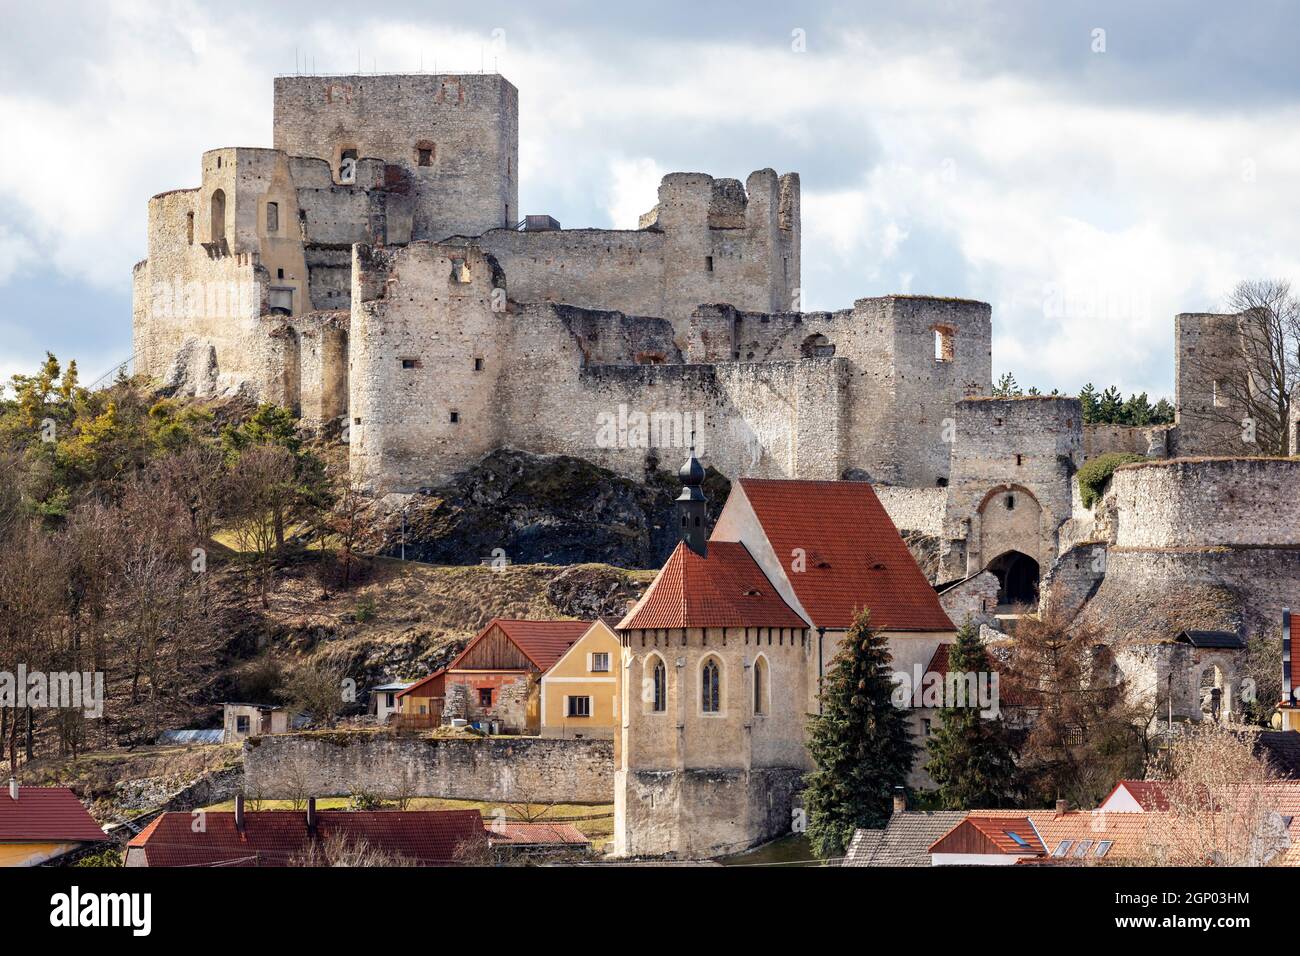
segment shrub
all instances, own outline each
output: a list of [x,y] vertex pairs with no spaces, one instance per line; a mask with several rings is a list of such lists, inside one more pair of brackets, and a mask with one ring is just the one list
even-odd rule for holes
[[1096,501],[1100,499],[1116,468],[1122,465],[1146,460],[1145,456],[1131,453],[1107,453],[1088,462],[1078,471],[1077,476],[1083,505],[1090,509]]

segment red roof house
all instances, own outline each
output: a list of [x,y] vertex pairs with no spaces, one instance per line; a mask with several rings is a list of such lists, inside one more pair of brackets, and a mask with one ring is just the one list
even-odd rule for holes
[[445,713],[487,726],[496,725],[505,732],[537,732],[540,727],[540,679],[591,626],[593,622],[573,620],[553,621],[494,619],[485,626],[446,668],[445,681],[446,702]]
[[7,789],[0,794],[0,866],[30,866],[45,862],[90,843],[97,843],[107,840],[105,834],[71,790],[65,787],[41,787],[19,786],[12,779]]
[[328,864],[328,853],[345,845],[356,850],[369,849],[422,866],[449,866],[470,860],[488,847],[481,816],[477,810],[405,811],[316,811],[312,800],[307,813],[281,810],[245,812],[239,800],[235,812],[205,812],[203,831],[195,832],[193,815],[186,812],[163,813],[127,844],[126,866],[167,867],[275,867]]

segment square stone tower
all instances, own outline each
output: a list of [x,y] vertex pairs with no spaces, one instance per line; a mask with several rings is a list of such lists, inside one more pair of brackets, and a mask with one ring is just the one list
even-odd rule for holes
[[415,199],[412,239],[440,240],[452,235],[477,235],[494,228],[514,225],[518,218],[518,89],[498,74],[443,74],[435,75],[333,76],[281,76],[274,85],[274,146],[289,155],[322,159],[329,164],[336,185],[351,184],[359,161],[369,158],[383,160],[393,187],[405,183]]

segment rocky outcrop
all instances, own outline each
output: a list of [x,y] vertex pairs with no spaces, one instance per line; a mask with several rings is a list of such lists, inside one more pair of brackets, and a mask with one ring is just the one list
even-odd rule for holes
[[[670,520],[679,486],[673,472],[657,471],[638,483],[576,457],[542,456],[501,448],[446,482],[412,495],[389,494],[375,503],[372,546],[381,553],[394,556],[401,551],[404,536],[406,558],[437,564],[463,565],[500,562],[511,564],[578,564],[600,562],[626,568],[659,568],[677,541]],[[715,521],[730,489],[729,482],[710,468],[704,487],[710,500],[710,519]]]

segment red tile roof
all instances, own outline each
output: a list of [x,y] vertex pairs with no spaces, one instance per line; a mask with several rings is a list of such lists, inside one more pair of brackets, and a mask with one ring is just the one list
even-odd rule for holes
[[618,625],[620,629],[740,626],[806,628],[807,624],[781,597],[742,542],[709,541],[703,558],[684,543],[679,543],[649,589]]
[[579,638],[591,627],[593,622],[576,620],[546,621],[511,619],[493,619],[469,643],[464,650],[447,666],[446,670],[454,670],[475,645],[483,639],[494,627],[499,627],[512,643],[542,672],[548,671]]
[[[998,707],[1007,706],[1012,707],[1023,706],[1023,700],[1006,678],[1009,659],[1010,649],[1008,645],[986,645],[985,649],[992,668],[999,673],[998,694]],[[950,668],[949,653],[952,643],[941,643],[936,649],[926,668],[926,673],[948,674]]]
[[[186,812],[163,813],[128,843],[128,863],[136,859],[135,850],[142,849],[148,867],[216,866],[293,866],[309,852],[314,841],[306,826],[306,813],[297,811],[246,811],[244,833],[236,831],[234,812],[206,812],[204,832],[193,832],[193,816]],[[403,857],[422,865],[445,865],[458,862],[457,852],[463,844],[485,844],[486,838],[480,813],[476,810],[407,811],[357,811],[319,810],[315,841],[322,842],[337,833],[391,855]]]
[[1027,816],[1016,816],[999,817],[979,816],[972,814],[965,821],[994,843],[1000,852],[1012,854],[1030,853],[1045,854],[1047,850],[1033,824]]
[[510,822],[488,826],[488,838],[492,844],[503,844],[537,846],[585,846],[590,844],[590,840],[572,824],[536,822],[530,823],[519,823]]
[[71,790],[65,787],[20,787],[18,800],[11,799],[7,785],[0,792],[0,842],[59,841],[97,842],[107,839],[105,834]]
[[797,548],[806,553],[806,570],[787,574],[794,592],[815,626],[837,629],[850,627],[859,608],[870,608],[872,625],[894,631],[955,631],[930,582],[921,571],[870,485],[864,482],[744,479],[738,481],[774,551],[784,563]]
[[1144,811],[1156,810],[1165,811],[1169,809],[1169,803],[1164,783],[1160,781],[1120,780],[1112,791],[1102,802],[1103,807],[1122,787],[1137,801]]

